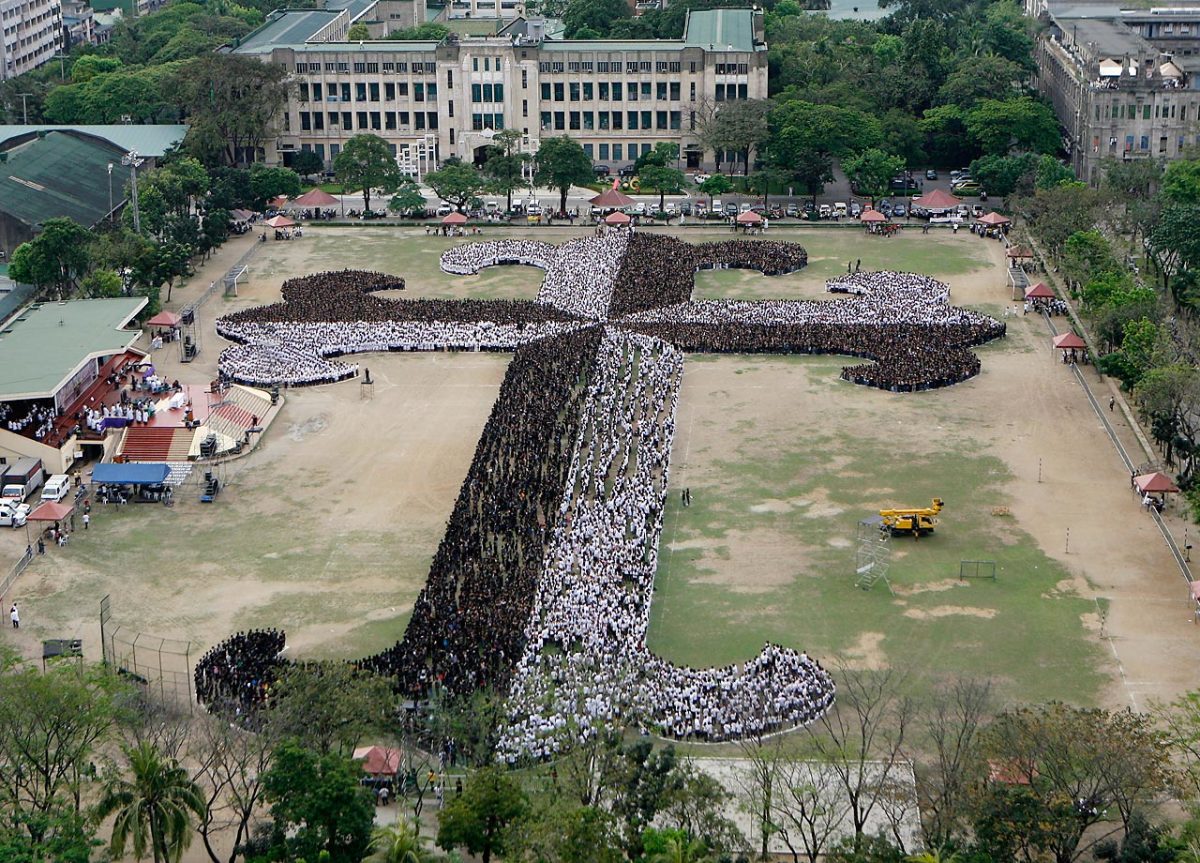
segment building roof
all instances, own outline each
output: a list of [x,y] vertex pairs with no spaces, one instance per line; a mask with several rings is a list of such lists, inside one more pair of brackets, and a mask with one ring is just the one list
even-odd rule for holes
[[145,156],[155,158],[161,157],[167,150],[181,142],[187,131],[187,126],[181,124],[123,125],[0,125],[0,151],[6,149],[7,142],[44,132],[59,131],[92,136],[109,142],[126,152],[134,150]]
[[298,10],[283,9],[270,13],[260,27],[245,36],[234,49],[234,53],[245,54],[268,53],[275,48],[284,47],[296,47],[314,36],[337,17],[343,11],[339,9],[326,10],[322,9]]
[[1094,56],[1122,57],[1127,54],[1135,55],[1148,50],[1153,50],[1143,38],[1119,22],[1094,18],[1068,19],[1058,23],[1065,33],[1070,33],[1070,41],[1079,46],[1085,48]]
[[[119,160],[125,151],[107,142],[55,131],[32,139],[3,153],[4,161],[0,163],[0,212],[32,228],[50,218],[67,217],[86,227],[91,227],[110,213],[108,164]],[[117,183],[114,204],[120,202],[123,183]]]
[[715,9],[709,10],[689,11],[683,41],[686,47],[699,47],[711,50],[724,50],[747,52],[756,50],[754,35],[754,11],[750,9]]
[[0,401],[50,397],[91,359],[120,353],[128,349],[139,335],[139,330],[122,330],[147,303],[145,296],[113,299],[90,299],[56,303],[35,304],[4,324],[0,332]]

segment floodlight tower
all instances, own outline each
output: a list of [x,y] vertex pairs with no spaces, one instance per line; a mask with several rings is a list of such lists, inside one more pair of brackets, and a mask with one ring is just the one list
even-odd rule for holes
[[131,150],[121,158],[122,165],[130,168],[131,174],[131,195],[133,211],[134,231],[140,235],[140,216],[138,204],[137,170],[146,160],[135,150]]

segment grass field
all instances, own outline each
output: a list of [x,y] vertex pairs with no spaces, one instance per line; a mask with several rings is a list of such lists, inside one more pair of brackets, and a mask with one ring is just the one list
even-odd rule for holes
[[[902,665],[920,694],[941,674],[992,676],[1010,698],[1095,701],[1110,673],[1089,626],[1098,609],[1079,574],[1068,571],[996,507],[1012,505],[1012,464],[992,450],[1012,423],[994,366],[1032,351],[1028,337],[983,348],[985,375],[949,390],[900,397],[840,382],[837,358],[687,357],[659,573],[652,609],[650,646],[674,661],[702,665],[749,659],[767,639],[864,666]],[[233,467],[230,488],[215,506],[97,508],[89,535],[35,563],[27,583],[39,613],[31,626],[48,636],[80,632],[104,592],[156,634],[186,636],[206,647],[233,631],[250,626],[283,626],[297,654],[350,657],[386,648],[401,635],[507,364],[506,355],[389,355],[363,358],[377,380],[375,400],[362,402],[352,384],[296,390],[258,451]],[[207,316],[276,300],[283,278],[352,266],[404,275],[407,297],[535,298],[541,271],[501,266],[470,277],[450,277],[438,269],[438,253],[458,241],[426,235],[422,228],[359,228],[308,228],[300,241],[267,243],[258,252],[239,298],[211,301]],[[738,270],[700,273],[696,297],[819,297],[825,281],[859,258],[868,269],[908,269],[949,279],[960,302],[992,311],[1004,304],[1004,277],[992,245],[969,236],[911,234],[887,241],[850,230],[771,230],[769,238],[803,242],[812,265],[800,273],[772,280]],[[881,583],[868,593],[853,588],[853,546],[857,521],[886,505],[922,505],[935,495],[948,500],[942,526],[933,538],[895,541],[891,572],[895,597]],[[960,559],[996,560],[999,580],[956,583]],[[560,243],[587,230],[522,231],[489,228],[482,239],[529,236]],[[689,229],[675,233],[693,241],[729,238],[726,230]],[[693,490],[694,506],[678,505],[683,487]]]

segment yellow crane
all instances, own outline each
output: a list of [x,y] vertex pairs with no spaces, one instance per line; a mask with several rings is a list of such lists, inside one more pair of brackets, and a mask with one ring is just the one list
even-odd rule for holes
[[943,508],[945,502],[940,498],[934,498],[928,508],[901,508],[880,510],[879,514],[883,520],[884,525],[893,535],[900,534],[912,534],[916,537],[933,532],[938,522],[937,516]]

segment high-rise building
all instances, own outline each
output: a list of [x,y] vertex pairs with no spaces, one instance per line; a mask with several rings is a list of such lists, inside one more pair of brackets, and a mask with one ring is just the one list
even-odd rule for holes
[[549,37],[541,21],[516,18],[493,35],[429,41],[348,41],[349,28],[359,21],[380,21],[392,0],[362,0],[339,9],[277,12],[230,50],[284,66],[293,80],[292,93],[264,159],[285,162],[291,152],[312,151],[329,163],[352,136],[366,132],[381,136],[391,145],[401,163],[423,172],[450,156],[480,162],[497,129],[516,129],[522,133],[522,149],[533,154],[544,137],[567,135],[579,142],[595,162],[615,167],[630,163],[662,141],[679,144],[682,167],[699,168],[737,157],[706,150],[700,136],[703,118],[726,102],[767,97],[767,55],[760,14],[748,8],[690,12],[682,40],[566,40]]
[[1027,11],[1043,23],[1036,50],[1038,89],[1051,101],[1065,130],[1064,143],[1077,176],[1094,185],[1099,184],[1105,159],[1174,159],[1192,152],[1200,141],[1200,1],[1171,0],[1171,6],[1124,8],[1121,2],[1099,0],[1083,3],[1056,0],[1027,0]]
[[0,80],[9,79],[33,70],[51,60],[62,45],[63,35],[62,13],[59,0],[0,0]]

